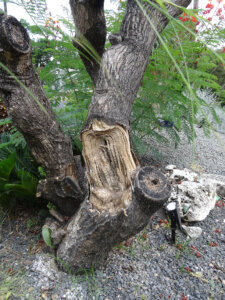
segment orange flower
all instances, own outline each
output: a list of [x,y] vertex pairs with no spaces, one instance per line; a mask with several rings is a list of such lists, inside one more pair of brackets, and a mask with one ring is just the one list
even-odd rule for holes
[[193,16],[191,16],[191,21],[193,22],[197,22],[197,19]]

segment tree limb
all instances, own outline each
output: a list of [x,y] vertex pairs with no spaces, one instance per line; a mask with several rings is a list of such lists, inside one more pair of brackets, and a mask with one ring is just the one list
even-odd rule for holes
[[73,16],[76,29],[76,35],[74,40],[74,44],[76,48],[80,51],[80,55],[83,62],[95,86],[98,77],[98,73],[99,69],[100,61],[104,51],[104,47],[106,38],[106,27],[104,13],[104,0],[70,0],[70,4]]
[[[63,212],[71,215],[79,206],[84,196],[79,186],[70,139],[64,133],[57,122],[49,102],[46,97],[37,74],[33,70],[31,57],[30,40],[26,31],[18,21],[13,17],[0,14],[0,62],[11,72],[11,76],[5,69],[0,68],[0,95],[6,107],[12,122],[23,135],[32,154],[36,160],[45,170],[47,177],[45,181],[40,182],[37,195],[50,200],[60,207]],[[18,81],[19,79],[23,86]]]

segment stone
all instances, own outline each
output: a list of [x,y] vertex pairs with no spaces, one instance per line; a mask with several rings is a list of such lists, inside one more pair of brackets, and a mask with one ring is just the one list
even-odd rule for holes
[[200,182],[209,181],[214,182],[215,186],[216,184],[216,189],[217,195],[221,197],[225,197],[225,177],[221,175],[209,174],[203,174],[200,179]]
[[31,268],[34,272],[38,272],[38,273],[42,274],[43,278],[47,278],[47,280],[49,280],[54,281],[59,279],[62,273],[63,272],[58,271],[58,270],[57,266],[53,257],[39,255],[37,258],[34,262]]
[[177,166],[170,164],[172,165],[167,165],[165,168],[166,171],[172,171],[177,168],[175,167]]
[[43,226],[47,226],[51,231],[51,237],[53,245],[55,246],[59,244],[64,236],[65,236],[66,231],[63,227],[63,224],[59,223],[59,222],[52,218],[46,218],[45,225]]
[[52,232],[51,236],[52,240],[54,246],[59,245],[63,237],[65,236],[66,232],[63,228],[61,228],[57,229],[58,230]]
[[215,206],[217,200],[217,196],[224,197],[225,193],[225,177],[220,175],[208,174],[198,174],[190,170],[185,168],[184,170],[177,169],[173,169],[169,177],[171,181],[175,183],[179,181],[179,184],[175,184],[172,192],[169,201],[177,201],[179,205],[180,209],[180,215],[182,219],[189,222],[196,221],[201,221],[205,219],[209,213]]
[[199,227],[192,226],[190,227],[183,225],[182,226],[182,227],[186,233],[191,239],[195,239],[199,237],[201,235],[202,231],[203,230]]
[[187,221],[201,221],[205,219],[209,213],[214,207],[216,202],[216,187],[213,183],[207,182],[206,184],[202,184],[198,182],[185,181],[177,186],[178,196],[178,202],[181,209],[180,213],[182,218]]
[[197,181],[198,179],[199,174],[198,176],[198,174],[186,168],[182,170],[178,169],[174,169],[172,175],[171,173],[170,179],[187,181]]

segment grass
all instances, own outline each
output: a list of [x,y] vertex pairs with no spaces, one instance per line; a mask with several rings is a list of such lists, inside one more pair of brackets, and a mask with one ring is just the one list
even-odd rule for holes
[[[26,273],[25,269],[22,268],[18,270],[14,270],[13,268],[8,268],[10,269],[5,268],[5,269],[0,270],[0,300],[6,300],[10,298],[8,297],[15,296],[19,296],[24,298],[22,299],[28,299],[24,293],[25,292],[20,292],[25,290],[24,288]],[[29,299],[31,299],[30,296]]]

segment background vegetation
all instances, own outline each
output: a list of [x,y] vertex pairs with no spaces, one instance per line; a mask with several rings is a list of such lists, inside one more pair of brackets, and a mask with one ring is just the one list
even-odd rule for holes
[[[224,40],[224,6],[217,0],[215,7],[210,0],[205,8],[199,10],[183,9],[183,14],[176,19],[171,20],[156,43],[152,53],[137,96],[134,103],[131,124],[132,143],[135,150],[139,155],[144,155],[149,149],[149,143],[153,138],[165,144],[168,140],[173,140],[176,146],[180,141],[179,132],[184,132],[190,141],[195,137],[195,124],[202,126],[206,134],[210,134],[211,123],[205,113],[207,107],[207,114],[211,113],[215,121],[219,123],[220,119],[215,112],[215,108],[223,110],[225,105],[224,66],[225,53]],[[29,24],[26,20],[20,20],[31,35],[33,64],[42,81],[47,96],[50,100],[58,120],[66,134],[70,136],[75,154],[81,153],[81,144],[79,138],[79,133],[86,117],[93,90],[93,85],[72,43],[74,29],[71,17],[55,19],[47,12],[45,0],[18,0],[14,2],[23,7],[31,17],[33,24]],[[44,176],[44,170],[37,166],[29,151],[23,138],[19,132],[10,125],[10,120],[6,118],[5,109],[2,107],[1,114],[0,127],[2,132],[0,138],[0,204],[5,206],[20,201],[35,199],[35,193],[38,180]],[[125,11],[126,1],[119,1],[118,12],[106,10],[106,16],[108,32],[113,33],[118,32]],[[209,102],[199,96],[198,90],[209,90],[213,95],[213,102]],[[111,46],[107,40],[106,47]]]

